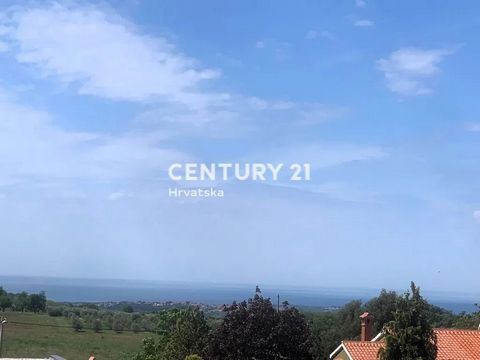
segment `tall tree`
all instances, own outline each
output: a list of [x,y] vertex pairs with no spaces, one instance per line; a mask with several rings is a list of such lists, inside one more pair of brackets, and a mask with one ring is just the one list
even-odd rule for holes
[[311,332],[303,314],[301,314],[295,307],[289,307],[288,302],[284,302],[282,310],[278,313],[279,317],[276,332],[277,349],[282,359],[296,359],[300,360],[305,359],[312,359],[311,351],[312,349]]
[[288,359],[304,360],[311,359],[310,351],[310,334],[308,326],[302,315],[294,308],[290,309],[286,304],[280,312],[275,311],[270,299],[262,297],[260,290],[257,288],[255,296],[238,304],[234,303],[225,308],[226,314],[224,320],[211,339],[209,359],[219,360],[258,359],[267,360]]
[[385,346],[379,351],[378,356],[380,360],[435,360],[437,356],[437,343],[436,336],[431,325],[428,320],[429,314],[429,305],[420,294],[420,290],[412,281],[410,291],[398,299],[394,316],[394,320],[386,324],[383,330],[385,334]]
[[365,305],[366,311],[373,315],[374,321],[374,329],[377,333],[381,331],[384,325],[388,323],[393,320],[397,302],[400,297],[395,291],[389,291],[382,289],[380,293],[377,297],[370,299]]
[[158,338],[157,342],[151,338],[144,339],[143,350],[134,356],[133,360],[184,360],[187,356],[197,354],[202,355],[206,353],[209,330],[206,319],[203,312],[197,307],[194,307],[183,310],[179,310],[175,309],[161,312],[158,316],[158,321],[156,331]]
[[205,354],[207,347],[209,329],[203,312],[198,307],[195,307],[180,311],[180,315],[177,320],[175,326],[165,350],[165,358],[169,360],[181,360],[192,354]]
[[360,334],[360,324],[359,317],[364,311],[361,300],[353,300],[342,307],[338,312],[340,333],[341,333],[344,339],[357,339]]
[[35,313],[41,312],[46,310],[46,296],[44,292],[41,292],[37,294],[32,294],[28,296],[27,309]]

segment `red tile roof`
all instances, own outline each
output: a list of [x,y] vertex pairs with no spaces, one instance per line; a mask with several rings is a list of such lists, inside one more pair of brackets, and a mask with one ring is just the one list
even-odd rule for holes
[[437,360],[480,360],[480,331],[476,330],[437,329],[435,330],[437,337],[437,343],[438,351]]
[[[438,351],[437,360],[480,360],[480,331],[476,330],[442,329],[434,329],[437,336],[437,343]],[[344,341],[343,344],[353,360],[377,360],[377,355],[378,351],[383,344],[382,341],[369,342],[353,341]]]
[[353,360],[377,360],[377,354],[383,343],[384,342],[373,342],[351,341],[344,341],[343,343],[347,351]]

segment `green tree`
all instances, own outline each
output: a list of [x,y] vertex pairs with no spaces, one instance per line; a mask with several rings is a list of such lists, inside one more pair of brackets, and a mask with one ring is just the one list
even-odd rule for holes
[[112,324],[112,330],[113,330],[118,333],[121,333],[124,329],[125,327],[121,317],[117,315],[114,316]]
[[365,311],[362,305],[362,301],[358,300],[354,300],[344,305],[338,312],[338,317],[340,333],[343,339],[358,339],[360,334],[360,323],[359,319],[360,315]]
[[101,332],[102,328],[102,321],[99,319],[97,318],[93,320],[92,325],[93,330],[97,333]]
[[132,305],[129,305],[125,306],[122,310],[127,313],[133,313],[134,311],[134,309]]
[[27,306],[27,310],[37,313],[46,310],[46,297],[44,292],[41,292],[37,294],[32,294],[28,296]]
[[131,325],[131,330],[135,333],[137,333],[141,331],[142,329],[140,323],[137,321],[133,321]]
[[165,355],[166,359],[179,360],[183,359],[190,354],[204,354],[206,350],[208,342],[208,337],[209,329],[203,312],[198,307],[195,307],[180,311],[173,330],[165,350]]
[[431,325],[428,320],[429,314],[429,305],[420,294],[420,290],[412,281],[410,291],[403,296],[399,298],[397,302],[393,320],[385,325],[383,329],[385,336],[385,346],[379,351],[378,356],[380,360],[435,360],[437,356],[436,336]]
[[12,302],[11,297],[7,294],[5,293],[1,294],[0,292],[0,310],[3,311],[4,311],[12,306]]
[[258,359],[267,360],[286,359],[306,360],[312,358],[308,351],[310,347],[309,340],[309,330],[304,318],[294,308],[289,309],[286,303],[281,312],[276,312],[269,298],[264,298],[257,287],[256,295],[247,301],[232,305],[225,308],[226,314],[223,322],[213,335],[210,346],[209,359],[219,360]]
[[278,314],[278,322],[275,333],[278,352],[281,356],[280,359],[312,359],[311,352],[312,347],[310,327],[308,325],[303,314],[301,314],[295,307],[289,307],[288,302],[284,302],[282,310]]
[[194,354],[193,355],[189,355],[185,357],[185,360],[203,360],[203,358],[198,355]]
[[148,338],[143,339],[143,346],[141,351],[133,356],[132,360],[161,360],[160,354],[160,350],[158,346],[153,338],[150,337]]
[[158,343],[159,348],[164,349],[166,348],[175,329],[178,320],[180,316],[180,310],[176,309],[168,310],[161,311],[158,315],[156,327],[155,331],[159,337]]
[[73,329],[77,332],[83,329],[83,322],[81,318],[75,315],[72,318],[72,325]]
[[[378,296],[368,301],[365,305],[366,311],[373,315],[374,321],[374,329],[377,333],[381,331],[384,325],[395,319],[394,318],[394,314],[396,309],[396,304],[400,297],[395,291],[388,291],[383,288]],[[358,324],[358,317],[357,319],[356,319]]]
[[20,311],[23,312],[27,309],[28,303],[28,295],[26,292],[22,292],[20,293],[15,295],[14,299],[14,303],[13,305],[16,311]]
[[312,355],[315,360],[321,360],[328,359],[331,352],[337,347],[340,342],[344,339],[340,333],[338,317],[338,312],[332,311],[315,311],[306,313],[307,319],[311,324],[312,340]]

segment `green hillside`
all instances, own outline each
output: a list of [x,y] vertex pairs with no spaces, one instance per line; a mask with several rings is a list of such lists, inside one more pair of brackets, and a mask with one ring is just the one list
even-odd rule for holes
[[127,332],[119,333],[109,330],[105,330],[99,333],[87,329],[76,333],[71,327],[71,322],[63,317],[53,317],[43,314],[8,312],[1,313],[9,320],[4,329],[2,357],[35,357],[39,358],[54,354],[62,356],[69,360],[87,360],[91,354],[99,360],[119,360],[128,359],[129,355],[139,350],[142,340],[148,333],[139,333]]

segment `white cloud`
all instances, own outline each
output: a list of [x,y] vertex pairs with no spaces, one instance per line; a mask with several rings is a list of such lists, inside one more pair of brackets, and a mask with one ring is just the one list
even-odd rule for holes
[[381,59],[377,61],[377,68],[384,73],[388,88],[393,92],[406,96],[410,96],[430,94],[432,90],[429,86],[425,84],[426,80],[430,79],[436,76],[440,71],[439,65],[446,56],[453,52],[445,49],[404,48],[391,53],[387,59]]
[[0,52],[4,52],[8,51],[9,47],[8,43],[3,41],[0,41]]
[[343,116],[348,113],[348,108],[344,107],[337,107],[329,106],[322,104],[304,104],[300,111],[300,115],[294,124],[299,125],[313,125],[317,124],[322,123],[329,120],[341,118]]
[[258,41],[255,43],[255,47],[258,48],[263,48],[265,47],[265,43],[262,41]]
[[315,184],[302,184],[298,189],[305,191],[311,191],[309,192],[320,194],[336,200],[357,203],[381,203],[382,201],[380,194],[375,192],[365,190],[352,183],[344,182],[338,181],[340,182],[330,182]]
[[318,169],[335,166],[360,161],[366,161],[383,159],[388,156],[387,152],[382,148],[374,146],[363,146],[351,144],[335,143],[318,143],[316,144],[300,145],[274,149],[265,153],[256,155],[255,158],[267,162],[291,164],[292,163],[310,163],[313,169]]
[[333,40],[334,38],[333,34],[331,32],[324,30],[319,32],[315,30],[309,30],[305,36],[306,39],[309,40],[314,40],[319,38],[323,38],[329,40]]
[[128,198],[134,196],[130,193],[122,191],[119,191],[115,192],[109,193],[108,200],[113,201],[120,200],[126,198]]
[[361,0],[355,0],[355,5],[358,7],[365,7],[367,5],[366,2],[367,1]]
[[480,132],[480,123],[469,123],[465,125],[465,129],[468,131],[473,132]]
[[136,120],[141,126],[156,129],[160,128],[172,138],[179,137],[201,136],[211,138],[238,138],[254,132],[269,132],[272,126],[292,129],[294,126],[297,131],[299,126],[312,126],[343,117],[350,110],[346,107],[315,103],[294,102],[286,100],[272,100],[254,97],[232,95],[222,106],[211,107],[195,111],[177,107],[166,107],[166,106],[151,108],[138,116]]
[[79,94],[95,95],[111,99],[137,101],[165,100],[182,103],[194,107],[201,107],[217,98],[199,92],[200,82],[218,77],[219,71],[202,68],[192,59],[182,54],[165,38],[148,36],[140,33],[134,26],[118,16],[112,16],[92,6],[86,7],[70,7],[56,3],[48,7],[26,8],[15,8],[9,19],[11,28],[7,36],[17,50],[17,60],[23,63],[35,65],[47,77],[54,77],[62,82],[77,84]]
[[24,180],[54,181],[87,179],[97,181],[106,181],[158,175],[173,161],[190,159],[187,155],[162,145],[163,133],[147,133],[130,131],[116,136],[93,133],[66,131],[55,125],[51,116],[47,113],[22,105],[0,92],[0,183],[12,184]]
[[374,22],[370,20],[366,19],[361,19],[354,22],[354,26],[359,27],[370,27],[374,26]]
[[476,221],[480,223],[480,210],[475,210],[473,213],[473,217]]

